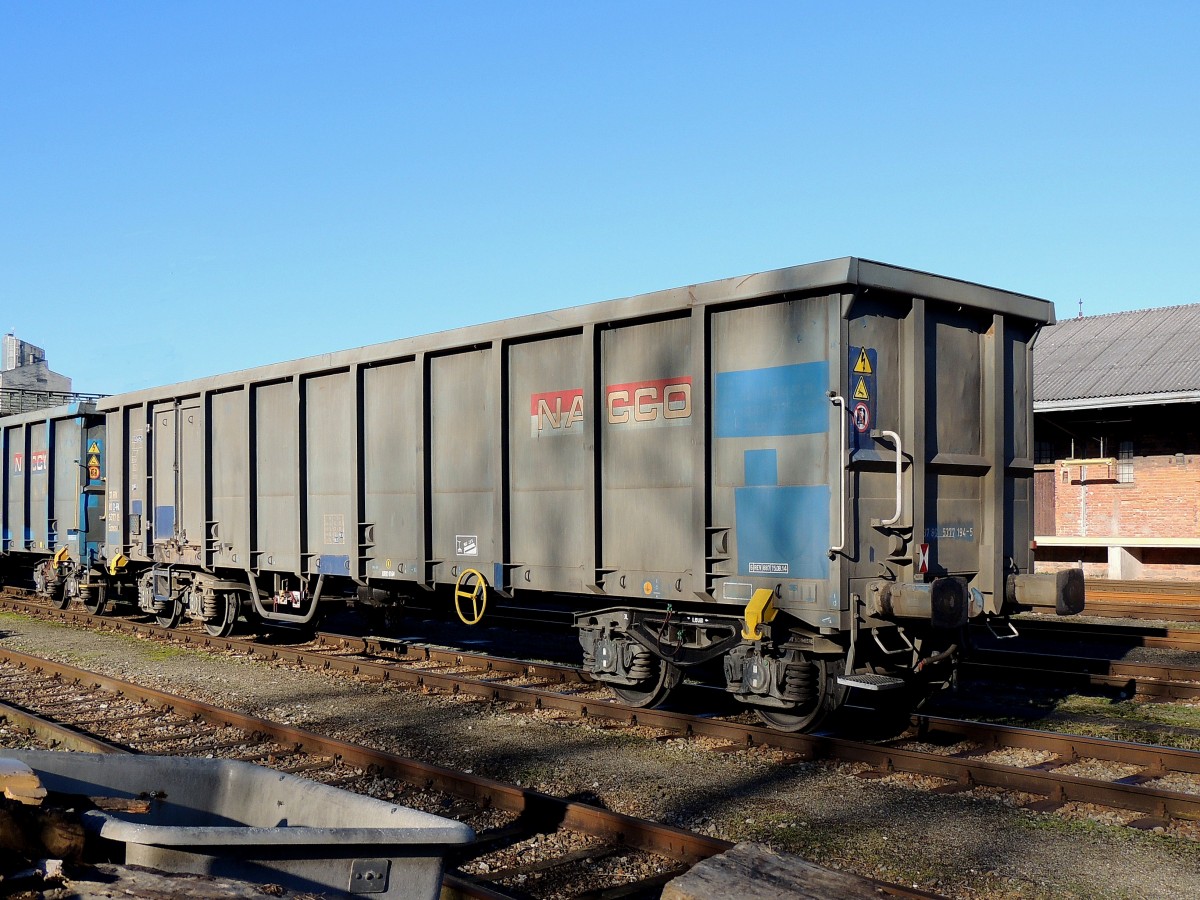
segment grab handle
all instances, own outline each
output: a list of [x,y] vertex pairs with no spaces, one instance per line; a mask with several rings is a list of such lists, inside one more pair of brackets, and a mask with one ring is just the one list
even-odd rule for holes
[[889,439],[895,445],[896,459],[895,475],[896,479],[896,507],[894,515],[886,520],[872,520],[873,527],[888,527],[894,525],[899,521],[902,510],[902,479],[903,453],[901,439],[896,432],[884,430],[882,431],[876,430],[871,432],[874,439],[885,438]]
[[841,420],[839,453],[840,471],[840,540],[838,544],[829,548],[828,555],[831,559],[844,549],[846,541],[847,463],[846,459],[847,447],[847,413],[845,399],[833,391],[829,391],[828,395],[833,405],[841,407],[840,421]]

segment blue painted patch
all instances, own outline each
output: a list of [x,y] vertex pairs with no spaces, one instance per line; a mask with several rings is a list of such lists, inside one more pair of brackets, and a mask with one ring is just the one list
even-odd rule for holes
[[717,373],[715,378],[714,419],[714,434],[718,438],[794,435],[828,432],[830,418],[829,403],[826,392],[829,388],[829,364],[825,361],[743,371]]
[[318,559],[317,569],[321,574],[342,575],[349,574],[350,562],[348,555],[321,555]]
[[499,563],[495,563],[493,577],[492,586],[501,590],[508,588],[504,580],[504,569],[503,565]]
[[154,522],[154,540],[168,540],[174,536],[175,512],[174,506],[161,506],[155,507]]
[[805,579],[827,579],[829,575],[828,555],[830,487],[823,485],[813,486],[751,486],[735,488],[736,529],[738,570],[741,575],[766,575]]
[[131,501],[131,508],[130,510],[132,514],[141,515],[143,511],[143,502],[139,499],[135,499]]
[[[80,532],[86,535],[92,518],[100,515],[102,495],[93,493],[83,495],[81,507]],[[98,555],[103,541],[102,536],[100,541],[87,541],[85,545],[85,553],[91,557]]]
[[777,451],[773,449],[761,449],[744,451],[744,476],[745,484],[749,486],[773,486],[778,485],[778,472]]

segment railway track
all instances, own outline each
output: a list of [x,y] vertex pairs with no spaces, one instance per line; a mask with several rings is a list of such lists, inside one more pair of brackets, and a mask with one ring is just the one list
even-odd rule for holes
[[[1037,616],[1019,618],[1013,621],[1020,637],[1036,639],[1042,641],[1069,642],[1076,645],[1101,645],[1127,649],[1144,648],[1200,652],[1200,631],[1163,625],[1137,625],[1103,624]],[[975,626],[975,633],[983,637],[989,632],[981,626]]]
[[768,745],[799,760],[829,759],[860,764],[867,778],[899,773],[934,778],[943,792],[984,786],[1029,795],[1031,807],[1044,810],[1070,803],[1099,805],[1133,812],[1131,823],[1157,828],[1171,818],[1200,820],[1200,753],[1150,745],[1050,733],[1033,729],[924,716],[914,716],[911,730],[887,742],[859,741],[825,735],[789,734],[730,718],[659,709],[640,709],[613,702],[578,670],[566,666],[532,663],[347,636],[323,635],[309,647],[273,646],[249,640],[168,631],[156,625],[91,617],[85,613],[33,607],[46,617],[64,621],[104,625],[122,632],[180,641],[187,645],[242,653],[301,667],[470,696],[492,703],[514,704],[528,710],[556,710],[564,714],[653,729],[664,739],[710,738],[725,752]]
[[1200,586],[1192,582],[1152,581],[1126,581],[1102,579],[1090,579],[1085,582],[1086,594],[1085,614],[1090,616],[1187,622],[1200,621]]
[[1052,687],[1070,691],[1099,691],[1111,695],[1138,696],[1160,700],[1190,700],[1200,698],[1200,667],[1167,663],[1130,663],[1099,657],[1067,657],[1051,652],[978,650],[959,668],[962,677],[999,682],[1023,684],[1034,683],[1041,687]]
[[[966,677],[1013,683],[1030,683],[1067,690],[1092,690],[1166,700],[1186,700],[1200,697],[1200,668],[1186,664],[1119,661],[1096,653],[1094,647],[1068,656],[1057,650],[1040,651],[1026,648],[1019,651],[979,648],[961,670]],[[592,685],[591,679],[574,666],[527,662],[469,653],[422,648],[396,640],[324,633],[317,635],[317,647],[369,661],[420,665],[433,677],[438,666],[475,665],[506,679],[531,679],[539,685]],[[1200,652],[1200,632],[1138,628],[1134,626],[1090,626],[1056,620],[1023,620],[1018,624],[1022,635],[1037,640],[1069,641],[1122,648],[1139,647]],[[162,637],[169,633],[186,643],[199,642],[202,647],[228,643],[247,653],[262,653],[256,641],[214,639],[199,629],[176,629],[170,633],[152,624],[104,616],[104,626],[131,633]],[[98,619],[76,608],[64,611],[10,592],[0,597],[0,607],[46,615],[68,623],[95,624]],[[723,693],[717,693],[716,704],[728,701]],[[418,687],[426,685],[424,675],[415,681]],[[435,683],[437,678],[430,678],[430,687],[447,687]]]
[[[587,876],[595,882],[603,876],[596,861],[622,859],[622,869],[653,868],[656,872],[638,882],[606,885],[593,893],[600,898],[651,893],[697,861],[730,848],[728,842],[445,768],[421,763],[367,747],[13,651],[0,649],[0,687],[11,701],[0,707],[0,716],[20,729],[32,730],[52,745],[96,752],[137,752],[185,755],[212,755],[249,761],[364,793],[379,792],[381,778],[407,784],[398,801],[467,820],[478,830],[478,840],[455,859],[456,868],[446,876],[446,886],[466,897],[492,898],[538,896],[536,881],[554,885],[570,881],[571,870],[591,861]],[[516,847],[541,843],[550,851],[541,858],[511,866],[504,862]],[[523,875],[520,891],[505,890],[504,884]],[[554,847],[575,847],[556,855]]]

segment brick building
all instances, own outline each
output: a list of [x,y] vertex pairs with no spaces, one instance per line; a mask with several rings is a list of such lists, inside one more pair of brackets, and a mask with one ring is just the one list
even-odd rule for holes
[[1164,579],[1200,579],[1200,303],[1069,319],[1043,330],[1034,348],[1035,400],[1035,528],[1039,571],[1082,563],[1088,577]]

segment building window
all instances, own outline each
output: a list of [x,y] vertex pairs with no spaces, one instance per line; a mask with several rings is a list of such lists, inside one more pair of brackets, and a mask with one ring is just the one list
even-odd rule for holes
[[1117,479],[1118,483],[1131,483],[1134,481],[1133,458],[1133,441],[1120,441],[1117,465]]
[[1055,462],[1053,444],[1049,441],[1035,441],[1035,464],[1051,464]]

